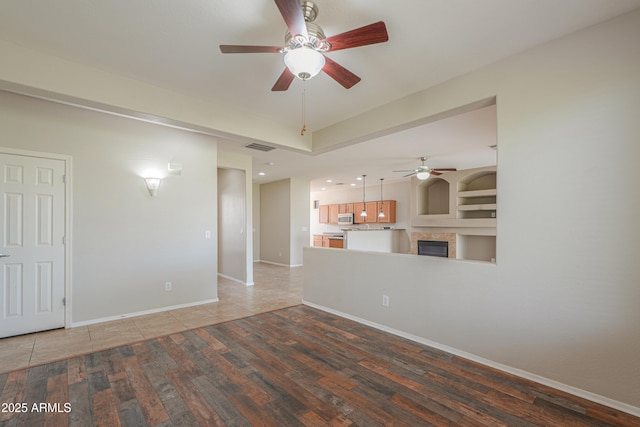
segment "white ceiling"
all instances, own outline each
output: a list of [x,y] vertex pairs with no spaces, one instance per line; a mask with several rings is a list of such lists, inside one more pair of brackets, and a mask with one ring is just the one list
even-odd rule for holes
[[[299,132],[301,125],[302,82],[296,79],[287,92],[270,92],[271,88],[284,68],[280,54],[220,54],[218,44],[282,45],[286,27],[273,0],[90,0],[1,0],[0,5],[0,39],[206,100],[262,116],[270,120],[291,124],[292,132]],[[389,42],[330,53],[330,57],[363,79],[348,91],[323,73],[306,83],[307,125],[311,132],[542,43],[640,7],[639,0],[316,0],[320,11],[316,21],[328,36],[382,20],[387,24]],[[462,130],[449,138],[443,126],[433,124],[313,157],[290,153],[280,149],[255,158],[256,174],[268,160],[275,163],[264,178],[253,177],[264,182],[293,175],[297,170],[311,179],[315,189],[327,178],[346,180],[351,176],[365,173],[390,179],[395,175],[379,176],[385,171],[409,168],[420,163],[414,158],[424,155],[434,156],[429,166],[463,168],[483,165],[496,152],[480,154],[492,137],[495,145],[495,125],[478,125],[480,118],[469,114],[470,124],[455,128],[477,129],[466,134]],[[221,142],[222,149],[238,150],[239,142]],[[481,134],[478,127],[490,133]]]

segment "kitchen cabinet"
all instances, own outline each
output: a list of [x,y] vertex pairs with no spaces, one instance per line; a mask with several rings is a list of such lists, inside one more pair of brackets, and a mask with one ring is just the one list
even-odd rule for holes
[[320,205],[319,208],[319,223],[325,224],[329,223],[329,205]]
[[339,206],[338,204],[337,204],[328,205],[329,218],[328,221],[329,224],[338,224],[338,220]]
[[[343,213],[354,213],[354,224],[373,223],[382,223],[387,224],[396,222],[396,200],[385,200],[381,202],[377,201],[372,201],[364,203],[360,202],[325,205],[319,205],[319,223],[324,224],[338,224],[338,214]],[[381,206],[385,216],[382,220],[378,218]],[[360,216],[364,207],[367,213],[366,219]]]
[[340,248],[344,248],[344,239],[334,238],[330,236],[318,235],[313,235],[313,247],[323,247]]
[[354,224],[358,224],[363,223],[365,222],[363,217],[361,217],[361,213],[364,208],[364,203],[358,202],[353,204],[354,208]]
[[343,239],[329,238],[329,243],[328,247],[335,248],[343,248],[344,246],[344,241]]
[[[377,212],[378,202],[367,202],[365,203],[359,202],[354,204],[354,224],[369,223],[377,223]],[[363,209],[365,209],[367,216],[362,218],[361,213]]]
[[384,214],[384,217],[377,217],[377,223],[396,223],[396,200],[385,200],[377,203],[377,212],[376,217],[381,210]]
[[342,214],[343,213],[354,213],[354,208],[353,203],[345,203],[337,205],[339,208],[338,213]]
[[378,202],[366,202],[365,205],[365,210],[367,214],[367,215],[364,222],[367,223],[374,223],[378,222]]

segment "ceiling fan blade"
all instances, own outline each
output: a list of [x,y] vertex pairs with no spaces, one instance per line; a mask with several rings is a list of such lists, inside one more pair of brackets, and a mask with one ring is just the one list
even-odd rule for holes
[[429,174],[435,176],[443,175],[442,174],[442,173],[435,170],[431,170],[430,172],[429,170]]
[[442,172],[453,171],[457,171],[457,169],[455,168],[435,168],[431,170],[434,171],[438,171]]
[[281,47],[273,46],[261,46],[239,45],[219,45],[220,49],[222,53],[281,53]]
[[415,174],[416,170],[414,169],[410,169],[412,170],[394,170],[391,172],[414,172]]
[[308,39],[308,34],[306,25],[300,2],[299,0],[274,0],[292,36],[301,35]]
[[336,62],[325,56],[325,64],[322,70],[345,88],[348,89],[358,83],[362,79],[351,72]]
[[345,49],[385,42],[389,40],[385,24],[381,21],[375,23],[326,38],[326,41],[330,43],[331,47],[330,51]]
[[288,89],[295,77],[288,68],[285,68],[283,72],[278,79],[271,90],[274,91],[285,91]]
[[415,170],[414,172],[411,173],[403,176],[403,177],[407,177],[412,176],[416,174]]

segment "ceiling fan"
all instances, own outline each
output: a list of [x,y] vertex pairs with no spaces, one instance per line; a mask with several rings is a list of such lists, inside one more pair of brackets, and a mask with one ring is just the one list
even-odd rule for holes
[[323,54],[330,52],[389,41],[388,36],[384,22],[378,22],[333,36],[326,37],[321,27],[313,22],[318,14],[318,7],[312,1],[288,0],[274,0],[288,28],[285,34],[285,46],[220,45],[221,53],[283,53],[286,67],[271,90],[276,91],[287,91],[295,76],[305,81],[311,78],[322,70],[348,90],[362,79]]
[[408,170],[395,170],[392,172],[411,172],[403,177],[407,177],[415,175],[418,179],[423,180],[428,179],[430,175],[439,176],[444,172],[451,171],[455,171],[458,169],[452,168],[431,168],[424,163],[429,157],[423,156],[417,159],[421,161],[421,165],[416,168]]

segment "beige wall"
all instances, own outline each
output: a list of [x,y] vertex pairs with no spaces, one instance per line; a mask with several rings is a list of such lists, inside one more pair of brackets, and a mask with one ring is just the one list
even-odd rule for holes
[[0,70],[0,89],[31,94],[35,96],[112,112],[123,115],[143,118],[205,132],[223,137],[228,136],[248,142],[266,142],[270,145],[288,147],[307,153],[311,148],[311,132],[302,137],[290,127],[244,111],[235,110],[226,105],[218,104],[187,96],[140,81],[113,74],[8,42],[0,40],[0,56],[2,63]]
[[290,179],[286,179],[266,184],[260,185],[260,220],[261,224],[260,233],[260,257],[261,261],[285,265],[290,265],[291,247],[291,210],[290,187]]
[[218,274],[241,282],[246,284],[246,276],[247,244],[246,239],[247,233],[245,184],[246,180],[245,171],[239,169],[225,168],[218,168]]
[[309,245],[310,205],[309,201],[310,189],[310,182],[306,179],[292,178],[290,187],[291,213],[290,227],[291,231],[291,253],[290,266],[301,266],[303,263],[303,247]]
[[[0,92],[0,147],[72,155],[72,174],[70,178],[72,201],[70,243],[72,247],[72,292],[67,297],[72,311],[71,322],[77,323],[177,305],[197,303],[217,298],[216,260],[217,256],[216,170],[217,154],[216,139],[206,136],[11,94]],[[165,176],[168,161],[183,164],[182,175],[163,178],[156,197],[150,197],[141,175],[148,169],[156,169]],[[165,281],[172,281],[173,291],[164,292]],[[204,238],[204,230],[212,230],[211,241]]]
[[253,258],[254,262],[260,260],[260,232],[261,228],[260,213],[260,184],[252,184],[253,198],[253,225],[252,229],[253,241]]
[[245,206],[245,223],[244,228],[246,249],[245,250],[245,264],[246,270],[244,274],[244,280],[247,285],[253,285],[254,237],[252,225],[256,218],[254,207],[254,186],[251,180],[252,172],[252,157],[247,155],[237,153],[222,151],[218,151],[218,167],[243,171],[245,176],[244,182]]
[[292,178],[260,185],[260,257],[262,261],[291,266],[300,266],[303,262],[303,247],[309,245],[309,181],[305,179]]
[[[640,12],[635,12],[536,48],[370,112],[326,130],[324,139],[338,143],[362,137],[380,126],[398,126],[419,116],[427,117],[486,98],[497,96],[498,128],[498,181],[497,264],[431,259],[406,255],[377,255],[310,248],[305,251],[305,301],[413,335],[565,386],[571,390],[640,415],[640,285],[640,263],[636,262],[640,247],[640,199],[638,195],[640,143]],[[381,305],[381,294],[388,291],[392,305],[386,310]]]

